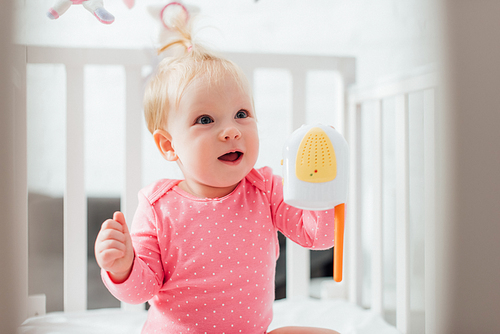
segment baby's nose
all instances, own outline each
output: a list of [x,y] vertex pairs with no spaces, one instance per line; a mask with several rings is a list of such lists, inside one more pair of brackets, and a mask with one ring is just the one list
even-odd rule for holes
[[225,141],[233,139],[238,139],[241,137],[241,133],[236,127],[232,126],[230,127],[226,127],[222,132],[221,130],[220,139]]

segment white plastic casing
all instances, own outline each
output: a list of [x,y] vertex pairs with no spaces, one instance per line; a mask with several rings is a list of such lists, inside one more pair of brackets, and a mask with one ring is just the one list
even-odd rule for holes
[[[320,124],[304,125],[292,133],[285,144],[283,153],[284,181],[284,199],[285,203],[301,209],[312,210],[324,210],[331,209],[342,203],[346,203],[348,190],[349,156],[348,145],[342,135],[332,127]],[[325,182],[309,182],[301,180],[298,176],[296,171],[297,159],[303,159],[303,153],[306,149],[313,159],[316,156],[320,156],[326,153],[326,146],[334,149],[334,160],[333,164],[336,168],[336,175],[333,180]],[[302,143],[306,136],[310,137],[311,130],[318,132],[316,128],[321,129],[328,138],[331,144],[315,148],[313,153],[311,148],[308,151]],[[329,168],[328,173],[332,170],[331,164],[326,166],[320,166],[320,168]],[[312,163],[312,167],[311,178],[316,170],[314,170],[314,163]]]

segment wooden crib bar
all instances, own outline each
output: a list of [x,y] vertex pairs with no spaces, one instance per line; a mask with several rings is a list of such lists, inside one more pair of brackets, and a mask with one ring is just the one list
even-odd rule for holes
[[[309,297],[309,284],[310,276],[308,268],[310,268],[310,258],[308,250],[287,239],[286,244],[286,295],[288,299]],[[293,95],[292,116],[292,126],[294,130],[298,128],[305,122],[306,114],[305,116],[306,104],[305,96],[306,86],[306,72],[302,70],[292,70]]]
[[72,84],[67,86],[66,140],[66,183],[64,197],[64,280],[64,291],[72,291],[64,294],[64,309],[70,311],[86,310],[87,298],[87,203],[85,191],[84,132],[84,100],[82,92],[84,91],[83,65],[71,65],[66,67],[67,82]]
[[361,170],[358,165],[361,156],[360,151],[361,136],[360,125],[360,121],[361,103],[357,102],[355,95],[351,92],[349,95],[348,126],[348,140],[350,151],[350,163],[349,196],[347,206],[345,233],[348,241],[346,253],[348,257],[346,265],[348,272],[346,276],[348,283],[348,290],[349,301],[357,305],[362,305],[362,256],[361,247],[362,243],[361,234],[360,195],[361,193],[360,188]]
[[383,226],[383,205],[382,201],[383,197],[382,189],[383,179],[383,173],[382,130],[382,101],[377,101],[374,112],[375,114],[373,126],[374,131],[373,146],[375,160],[373,164],[375,169],[374,174],[374,208],[375,210],[373,220],[373,232],[372,271],[371,275],[372,289],[372,310],[382,316],[384,311],[383,306]]
[[396,256],[396,304],[397,328],[404,333],[409,333],[410,309],[410,247],[409,228],[410,224],[409,211],[409,133],[408,110],[408,98],[407,94],[401,94],[396,97]]
[[436,124],[435,120],[436,104],[436,89],[426,89],[424,92],[424,151],[426,154],[424,164],[424,180],[425,212],[424,216],[425,222],[425,282],[425,333],[432,334],[437,333],[436,308],[435,297],[437,292],[436,289],[436,223],[435,217],[436,197],[435,191],[436,177],[436,149],[435,145],[436,141]]

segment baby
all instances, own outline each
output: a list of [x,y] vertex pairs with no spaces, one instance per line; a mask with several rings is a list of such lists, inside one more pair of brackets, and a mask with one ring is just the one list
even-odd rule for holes
[[[184,180],[162,179],[140,190],[139,205],[129,233],[123,214],[117,211],[113,218],[104,222],[97,238],[95,248],[96,259],[102,270],[103,281],[113,295],[124,302],[136,304],[148,301],[151,306],[142,333],[266,333],[271,320],[274,297],[275,265],[279,254],[278,231],[302,246],[313,249],[326,249],[333,246],[333,211],[303,211],[283,203],[282,179],[267,168],[253,169],[258,156],[259,142],[255,113],[249,85],[242,71],[233,63],[208,51],[199,45],[192,43],[190,30],[180,22],[175,26],[182,37],[165,46],[183,46],[184,52],[180,56],[164,59],[146,90],[144,106],[147,125],[162,156],[169,161],[175,161],[183,172]],[[283,327],[271,333],[337,333],[331,330],[304,327]]]

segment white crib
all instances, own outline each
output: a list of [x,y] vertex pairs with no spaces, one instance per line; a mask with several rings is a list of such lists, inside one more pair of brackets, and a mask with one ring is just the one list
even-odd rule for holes
[[[333,71],[340,75],[341,88],[331,96],[340,96],[342,111],[338,128],[347,138],[351,152],[351,178],[346,220],[345,265],[344,282],[338,284],[328,279],[319,283],[321,299],[310,299],[309,252],[291,243],[287,243],[287,298],[275,303],[275,319],[271,326],[294,325],[328,326],[345,333],[408,333],[431,332],[434,325],[434,219],[433,215],[435,174],[434,119],[437,79],[434,71],[424,70],[391,80],[369,88],[354,87],[356,63],[353,57],[308,56],[268,54],[241,54],[231,53],[226,56],[239,64],[253,83],[254,69],[267,68],[287,69],[291,74],[293,85],[292,129],[305,123],[307,71]],[[18,67],[17,101],[26,107],[26,64],[64,64],[67,84],[66,109],[66,186],[64,198],[64,313],[45,313],[44,295],[30,296],[26,306],[29,318],[21,328],[20,333],[48,333],[52,330],[71,333],[112,333],[111,328],[117,333],[133,332],[141,327],[145,317],[144,307],[122,306],[122,310],[110,309],[87,311],[87,242],[86,197],[84,179],[84,133],[82,125],[84,117],[84,66],[89,65],[122,65],[126,74],[126,133],[124,171],[125,183],[122,199],[122,209],[127,217],[135,211],[138,190],[143,186],[140,178],[142,165],[141,137],[142,121],[141,104],[144,78],[143,68],[152,65],[152,52],[143,50],[87,49],[55,48],[29,46],[18,48],[19,55],[26,55],[26,63],[20,62]],[[425,237],[425,297],[415,310],[411,308],[410,235],[410,158],[413,153],[410,147],[410,128],[413,111],[420,115],[419,135],[424,139],[418,157],[423,159],[423,179]],[[394,265],[394,290],[387,291],[384,254],[384,221],[388,213],[387,204],[383,201],[386,185],[384,170],[390,163],[396,172],[395,183],[389,186],[395,193],[394,212],[389,214],[395,217],[395,238],[390,242],[395,244]],[[367,255],[363,231],[368,225],[370,230],[369,271],[364,264]],[[384,153],[388,136],[394,136],[391,157]],[[364,204],[371,202],[370,219],[364,218]],[[370,134],[367,138],[363,130],[367,118],[370,123]],[[25,118],[17,126],[25,133]],[[369,182],[366,175],[365,164],[370,166]],[[410,103],[413,96],[417,96],[418,103]],[[367,151],[374,152],[367,162]],[[392,112],[386,112],[388,100]],[[387,295],[396,296],[388,302]]]

